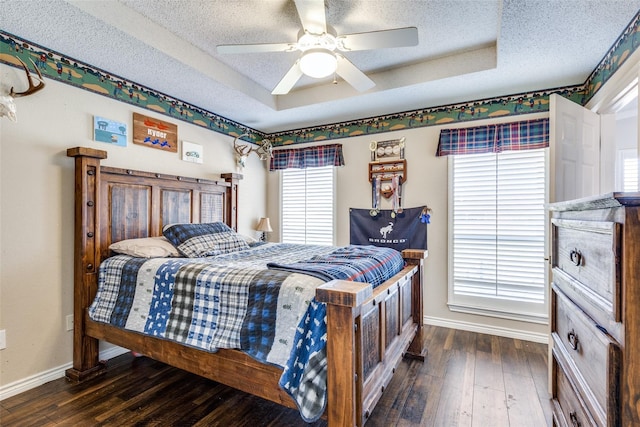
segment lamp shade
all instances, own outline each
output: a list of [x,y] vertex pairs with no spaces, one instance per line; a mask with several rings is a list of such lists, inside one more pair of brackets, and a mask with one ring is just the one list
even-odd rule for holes
[[273,231],[271,227],[269,218],[260,218],[258,225],[256,229],[257,231],[266,232],[271,232]]

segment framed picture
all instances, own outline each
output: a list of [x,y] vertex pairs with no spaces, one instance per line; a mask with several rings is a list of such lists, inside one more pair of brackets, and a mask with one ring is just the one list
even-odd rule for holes
[[399,139],[382,141],[373,141],[370,143],[371,161],[376,161],[400,159],[404,159],[405,138],[403,137]]
[[181,153],[183,162],[184,161],[196,163],[203,163],[203,149],[202,145],[182,140],[182,149]]
[[133,113],[133,143],[142,145],[170,152],[177,153],[178,149],[177,144],[177,125],[154,118],[142,115],[143,114]]
[[94,140],[97,141],[119,146],[126,147],[127,143],[127,124],[118,122],[98,116],[94,116]]

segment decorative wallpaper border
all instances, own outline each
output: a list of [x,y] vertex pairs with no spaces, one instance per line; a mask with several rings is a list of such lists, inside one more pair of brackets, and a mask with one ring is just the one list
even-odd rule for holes
[[0,30],[0,62],[13,66],[20,67],[17,57],[29,64],[28,59],[32,59],[43,75],[58,81],[196,125],[233,137],[247,133],[246,141],[256,143],[265,138],[270,138],[274,147],[366,135],[452,123],[457,123],[502,116],[512,116],[549,111],[549,94],[559,94],[584,106],[605,83],[622,65],[640,45],[640,12],[638,12],[585,82],[579,85],[537,91],[390,114],[344,122],[267,134],[167,95],[63,55]]
[[411,129],[444,124],[465,122],[496,117],[521,115],[549,111],[549,95],[555,93],[582,105],[585,98],[585,85],[579,85],[546,90],[466,102],[369,118],[334,124],[269,134],[269,138],[273,141],[273,146],[278,146],[381,133],[406,129]]
[[640,45],[640,10],[609,50],[596,68],[582,85],[571,86],[466,102],[363,119],[346,122],[274,133],[268,136],[276,146],[341,138],[438,125],[446,123],[457,123],[502,116],[510,116],[549,111],[549,94],[558,94],[584,106]]
[[583,105],[587,103],[595,94],[635,51],[640,44],[640,10],[631,21],[623,33],[618,38],[598,65],[587,79],[584,85],[587,90],[588,96]]
[[241,138],[249,142],[255,142],[265,138],[266,134],[224,117],[187,103],[183,101],[69,57],[0,30],[0,62],[17,67],[22,66],[16,58],[19,58],[32,69],[31,59],[35,64],[43,76],[104,96],[196,125],[233,137],[248,133],[249,137]]

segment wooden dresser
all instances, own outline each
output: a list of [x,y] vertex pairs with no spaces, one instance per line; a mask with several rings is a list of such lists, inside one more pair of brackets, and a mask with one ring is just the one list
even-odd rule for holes
[[551,364],[554,424],[558,426],[640,426],[640,193],[613,193],[606,195],[555,204],[551,205],[552,267],[551,311],[552,353]]

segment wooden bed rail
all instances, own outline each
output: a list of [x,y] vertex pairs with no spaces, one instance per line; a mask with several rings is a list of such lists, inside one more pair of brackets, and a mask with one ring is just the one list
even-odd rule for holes
[[403,356],[424,361],[426,354],[422,333],[423,309],[422,291],[423,287],[423,263],[428,254],[426,250],[408,250],[403,252],[407,266],[398,274],[373,290],[370,284],[335,280],[320,286],[316,293],[316,299],[327,304],[327,358],[335,363],[328,363],[327,382],[328,393],[327,415],[330,426],[363,426],[384,391]]

